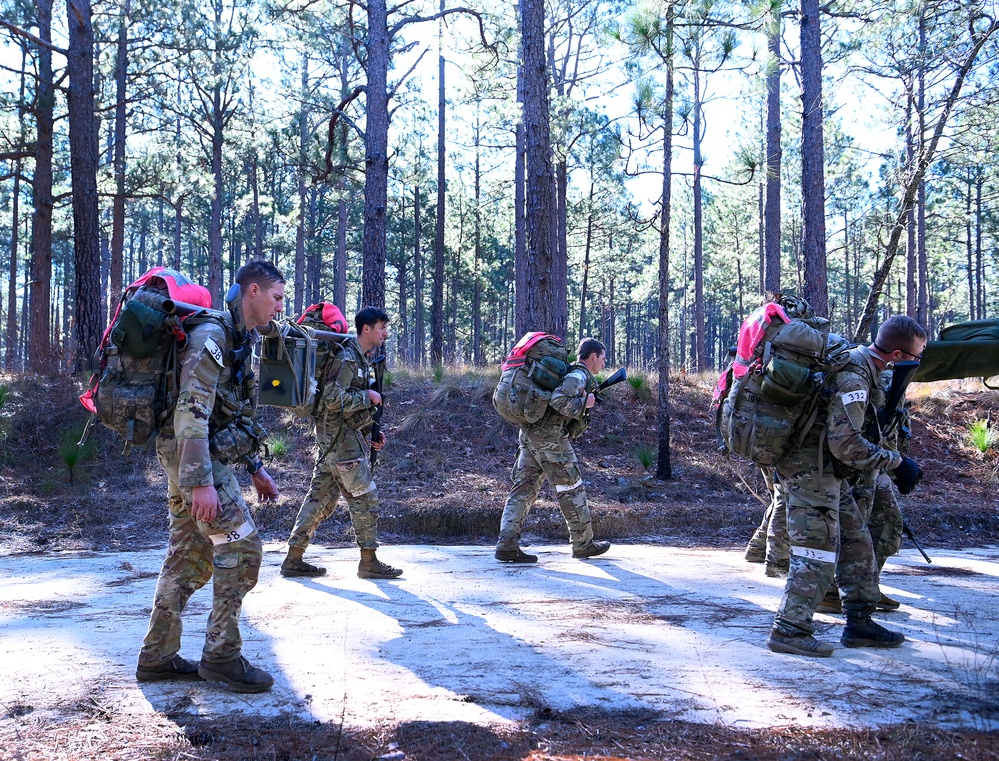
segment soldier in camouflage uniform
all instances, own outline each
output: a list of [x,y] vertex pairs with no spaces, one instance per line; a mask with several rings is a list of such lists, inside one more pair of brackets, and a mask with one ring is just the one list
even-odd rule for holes
[[[382,402],[382,396],[373,388],[374,370],[368,356],[373,350],[383,345],[388,336],[388,315],[381,309],[366,306],[355,317],[356,335],[340,346],[333,346],[324,373],[325,383],[313,420],[318,447],[318,455],[309,491],[299,511],[288,544],[288,554],[281,567],[281,574],[290,577],[313,577],[325,575],[326,569],[303,561],[304,552],[320,523],[333,513],[341,493],[346,501],[361,556],[357,575],[362,578],[396,578],[404,572],[382,562],[376,557],[378,489],[373,481],[366,438],[371,429],[374,411]],[[370,444],[379,451],[387,441],[381,432],[377,440]]]
[[773,651],[811,656],[830,656],[834,648],[814,638],[813,614],[836,574],[847,622],[840,642],[847,647],[897,647],[905,640],[902,634],[885,629],[870,619],[879,601],[878,574],[871,538],[862,514],[845,479],[865,472],[890,471],[904,494],[913,487],[922,474],[915,462],[864,437],[875,410],[872,401],[880,374],[893,362],[921,354],[927,332],[909,317],[894,316],[881,325],[875,345],[851,350],[851,362],[831,379],[825,425],[813,425],[800,449],[777,464],[778,474],[788,490],[788,531],[791,544],[791,560],[787,586],[766,645]]
[[512,474],[513,488],[509,495],[502,515],[499,539],[495,554],[496,559],[504,562],[535,563],[538,557],[521,551],[519,544],[523,524],[530,509],[538,498],[543,480],[547,478],[555,491],[558,503],[568,528],[574,558],[588,558],[605,553],[610,547],[609,542],[593,540],[592,523],[585,490],[571,441],[582,433],[588,425],[591,409],[595,403],[596,382],[594,377],[605,365],[606,350],[602,343],[591,338],[581,340],[577,352],[578,361],[572,365],[559,386],[552,392],[548,410],[537,424],[522,425],[519,434],[519,450]]
[[[256,334],[254,329],[270,322],[282,310],[285,282],[280,272],[267,262],[252,262],[236,272],[247,336],[237,336],[232,319],[191,318],[186,342],[180,350],[179,395],[172,419],[160,429],[156,443],[157,457],[168,478],[170,533],[167,554],[158,580],[148,630],[140,652],[136,678],[143,681],[199,677],[224,683],[241,692],[262,692],[273,684],[271,675],[251,665],[241,654],[241,638],[238,625],[243,597],[256,585],[262,556],[261,541],[230,465],[245,464],[261,502],[276,499],[279,491],[256,455],[253,377],[244,371],[240,350],[248,357]],[[192,664],[179,655],[181,639],[181,615],[191,595],[214,577],[213,602],[200,664]]]
[[[875,472],[864,472],[851,479],[853,495],[865,519],[872,541],[879,574],[887,559],[899,551],[903,529],[903,517],[893,489],[891,478],[883,468]],[[908,412],[889,437],[885,437],[879,444],[884,448],[904,453],[908,451],[909,431]],[[872,395],[872,405],[877,409],[883,409],[892,380],[892,370],[888,369],[880,374],[876,390]],[[817,612],[842,613],[842,605],[838,589],[834,583],[818,607]],[[897,610],[901,605],[898,601],[881,591],[877,609],[883,611]]]

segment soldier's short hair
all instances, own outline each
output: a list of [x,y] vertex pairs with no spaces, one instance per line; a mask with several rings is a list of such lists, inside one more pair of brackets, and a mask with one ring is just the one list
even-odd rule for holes
[[904,315],[892,315],[879,327],[875,343],[877,348],[888,353],[896,350],[900,350],[906,353],[914,346],[917,341],[928,339],[928,334],[925,328],[912,318]]
[[366,306],[356,313],[354,321],[356,333],[360,335],[363,327],[367,325],[374,327],[380,322],[388,324],[390,320],[386,311],[380,308],[372,306]]
[[255,284],[263,290],[267,290],[276,283],[286,283],[285,278],[281,271],[271,263],[263,260],[256,260],[248,263],[239,268],[234,279],[244,291],[250,284]]
[[587,359],[592,355],[598,354],[606,352],[606,348],[599,340],[587,337],[581,340],[577,349],[577,357],[579,361],[583,361]]

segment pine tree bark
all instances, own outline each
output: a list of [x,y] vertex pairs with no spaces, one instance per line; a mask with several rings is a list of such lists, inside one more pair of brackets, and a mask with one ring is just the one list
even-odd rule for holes
[[[528,266],[526,228],[526,146],[524,120],[520,118],[516,126],[515,143],[514,200],[514,243],[515,255],[514,259],[515,307],[514,329],[518,337],[531,330],[524,305],[526,299]],[[519,111],[522,117],[524,108],[523,86],[524,88],[523,65],[517,68],[517,96]]]
[[781,103],[780,82],[781,76],[780,59],[781,26],[780,5],[773,12],[773,19],[767,35],[768,50],[774,61],[774,67],[767,78],[766,157],[766,192],[764,218],[765,242],[764,291],[775,293],[780,291],[781,207],[781,163],[782,159],[780,107]]
[[52,369],[51,312],[53,181],[53,144],[55,96],[52,67],[51,34],[52,7],[51,0],[36,0],[38,37],[45,45],[39,46],[37,53],[38,81],[36,87],[35,117],[36,121],[36,140],[33,185],[34,208],[33,212],[31,277],[29,283],[29,309],[24,310],[26,315],[30,315],[28,365],[32,372],[46,373]]
[[306,170],[308,155],[308,146],[309,132],[307,106],[309,79],[309,69],[308,52],[303,52],[301,64],[299,124],[299,151],[297,175],[298,183],[298,218],[296,228],[295,283],[294,308],[295,315],[302,314],[305,288],[306,241],[307,205]]
[[431,316],[431,342],[430,361],[433,366],[441,366],[444,360],[444,323],[445,231],[446,196],[446,141],[445,61],[442,52],[442,39],[439,31],[438,82],[437,190],[436,221],[434,257],[434,283]]
[[564,288],[558,289],[558,272],[564,270],[564,264],[557,261],[556,230],[557,223],[555,181],[552,163],[550,132],[549,79],[546,63],[544,30],[545,12],[543,0],[524,0],[520,3],[522,35],[524,84],[524,113],[526,156],[526,204],[527,266],[524,299],[518,293],[518,319],[533,329],[564,336],[567,326],[567,295]]
[[672,138],[674,106],[674,80],[672,55],[675,14],[675,7],[671,3],[666,10],[666,44],[664,109],[663,130],[663,179],[659,226],[658,309],[657,360],[658,389],[657,406],[658,428],[656,477],[660,480],[671,480],[673,476],[671,457],[670,410],[670,386],[669,301],[670,291],[669,278],[672,168]]
[[364,216],[362,304],[383,308],[385,303],[386,231],[388,163],[389,94],[387,88],[387,73],[389,64],[391,39],[388,28],[388,13],[386,0],[369,0],[367,7],[368,34],[366,44],[366,99]]
[[820,9],[819,0],[800,0],[800,28],[802,107],[802,187],[803,209],[804,296],[818,316],[828,316],[828,296],[826,262],[824,184],[823,108]]
[[74,322],[75,355],[72,364],[73,373],[85,372],[100,339],[104,323],[101,307],[100,268],[100,233],[97,197],[98,141],[95,113],[94,72],[94,41],[89,0],[67,0],[69,43],[67,62],[69,77],[68,102],[70,154],[74,232],[75,289]]
[[115,75],[116,97],[114,116],[114,140],[113,169],[115,184],[115,193],[112,212],[112,228],[109,253],[108,284],[108,303],[110,312],[115,309],[123,290],[123,268],[126,195],[126,140],[128,44],[128,32],[130,20],[130,0],[125,0],[120,18],[116,49],[116,66]]
[[425,359],[424,345],[425,341],[424,283],[424,272],[421,243],[422,245],[421,192],[418,185],[414,190],[414,246],[413,250],[414,258],[414,348],[413,355],[417,366],[423,367]]
[[692,136],[693,140],[693,178],[694,274],[695,296],[694,314],[695,322],[695,368],[699,373],[707,369],[704,284],[703,269],[703,198],[701,172],[703,164],[702,153],[702,120],[699,61],[696,61],[692,72],[694,91]]

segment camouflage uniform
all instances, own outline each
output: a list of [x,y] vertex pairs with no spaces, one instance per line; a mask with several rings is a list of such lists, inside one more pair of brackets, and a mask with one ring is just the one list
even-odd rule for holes
[[518,549],[523,524],[529,511],[538,498],[543,480],[547,479],[554,489],[560,509],[567,525],[573,551],[589,546],[593,537],[591,517],[587,502],[586,492],[571,441],[582,433],[589,423],[589,411],[586,407],[587,396],[596,388],[596,381],[584,365],[577,363],[572,366],[560,385],[552,394],[547,412],[537,424],[521,426],[518,439],[519,449],[512,473],[513,488],[507,499],[501,519],[500,534],[497,549],[514,551]]
[[876,391],[879,372],[869,348],[861,347],[851,350],[851,362],[831,380],[826,425],[816,424],[807,435],[802,447],[777,465],[778,474],[788,491],[788,530],[791,546],[791,560],[788,582],[775,619],[775,629],[785,636],[814,633],[813,613],[835,576],[841,590],[844,612],[859,617],[870,616],[879,600],[878,572],[865,519],[844,477],[860,473],[894,469],[901,463],[901,455],[870,442],[863,434],[868,416],[875,413],[872,396]]
[[787,494],[773,470],[768,467],[761,471],[771,497],[760,524],[756,530],[747,547],[746,553],[747,559],[753,556],[763,558],[768,565],[779,565],[787,563],[790,551],[787,533]]
[[[157,584],[149,626],[139,656],[140,669],[168,662],[179,652],[182,626],[181,615],[191,595],[214,577],[212,610],[207,625],[202,662],[223,663],[240,657],[242,643],[238,625],[243,597],[257,582],[262,556],[261,540],[229,463],[248,461],[257,444],[246,439],[248,447],[241,453],[230,451],[221,457],[209,448],[210,433],[214,449],[220,421],[232,420],[231,410],[242,410],[244,421],[253,416],[252,395],[235,383],[230,355],[234,333],[211,318],[189,329],[186,343],[180,354],[179,397],[172,418],[161,428],[156,443],[157,457],[168,478],[168,502],[170,517],[168,550]],[[193,487],[213,485],[217,490],[221,509],[210,524],[196,519],[190,514]]]
[[[878,568],[883,568],[887,558],[899,552],[903,530],[903,520],[890,477],[883,468],[876,471],[863,473],[857,479],[854,488],[854,496],[864,515],[871,535]],[[896,427],[891,436],[880,442],[883,448],[904,453],[908,448],[908,436],[902,432],[908,430],[908,416],[905,412],[905,419]],[[879,376],[877,392],[872,393],[872,404],[879,409],[884,408],[892,377],[892,370],[886,370]]]
[[336,350],[328,362],[321,401],[313,420],[318,448],[318,455],[309,491],[299,511],[288,543],[290,548],[306,549],[320,523],[334,513],[340,494],[346,500],[357,543],[362,550],[377,548],[377,491],[369,464],[366,434],[370,429],[374,410],[368,390],[374,377],[372,367],[359,343],[352,337]]

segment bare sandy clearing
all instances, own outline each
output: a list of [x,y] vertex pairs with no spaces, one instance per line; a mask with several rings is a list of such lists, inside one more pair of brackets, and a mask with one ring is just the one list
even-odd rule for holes
[[[587,562],[572,560],[566,546],[535,547],[542,559],[536,567],[498,564],[482,546],[385,546],[380,554],[407,572],[401,580],[372,582],[355,578],[356,549],[315,550],[309,557],[329,566],[331,575],[317,580],[287,580],[278,575],[282,546],[268,543],[260,584],[245,600],[244,654],[276,676],[275,689],[260,696],[241,696],[204,682],[136,684],[133,671],[163,553],[70,553],[0,557],[0,727],[98,699],[124,713],[283,714],[355,726],[422,720],[494,723],[575,708],[652,711],[669,718],[746,727],[789,725],[868,727],[903,722],[995,729],[999,722],[999,548],[931,551],[933,566],[908,549],[885,569],[884,588],[904,603],[901,611],[879,615],[879,620],[903,631],[909,641],[897,651],[837,648],[833,658],[816,660],[770,653],[763,644],[784,585],[733,551],[679,549],[652,545],[615,545],[609,554]],[[184,656],[197,659],[211,595],[204,589],[193,597],[185,619]],[[819,615],[819,636],[837,644],[843,618]]]

